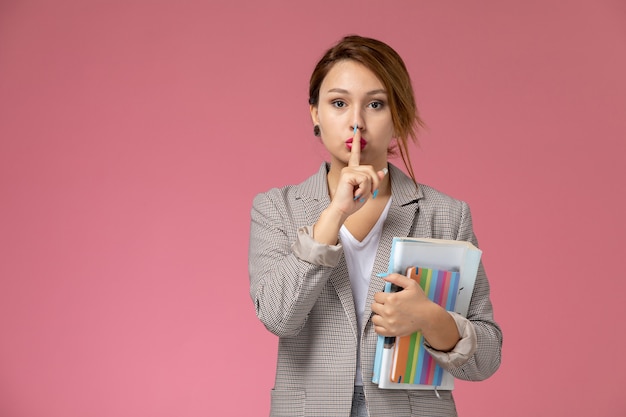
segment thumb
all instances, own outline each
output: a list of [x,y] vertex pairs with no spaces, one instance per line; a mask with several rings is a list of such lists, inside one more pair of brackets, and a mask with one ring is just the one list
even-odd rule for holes
[[390,274],[382,278],[392,284],[393,284],[402,289],[406,288],[412,281],[411,279],[399,274],[395,273],[394,274]]

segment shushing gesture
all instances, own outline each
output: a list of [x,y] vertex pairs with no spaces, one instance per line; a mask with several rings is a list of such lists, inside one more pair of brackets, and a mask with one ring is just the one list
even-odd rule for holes
[[342,169],[335,193],[332,199],[331,206],[343,214],[344,219],[354,213],[362,207],[368,199],[376,197],[378,188],[387,172],[386,168],[378,172],[370,165],[360,165],[361,149],[366,145],[361,136],[361,132],[355,122],[352,140],[346,141],[346,146],[350,148],[350,155],[347,166]]

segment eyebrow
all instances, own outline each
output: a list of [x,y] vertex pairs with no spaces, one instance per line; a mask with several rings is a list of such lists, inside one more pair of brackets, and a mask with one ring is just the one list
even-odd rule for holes
[[[328,93],[334,92],[337,93],[345,94],[349,94],[349,91],[341,88],[333,88],[329,90],[328,89]],[[373,90],[366,92],[366,95],[374,95],[382,93],[382,94],[386,94],[386,91],[383,89],[375,89],[377,90]]]

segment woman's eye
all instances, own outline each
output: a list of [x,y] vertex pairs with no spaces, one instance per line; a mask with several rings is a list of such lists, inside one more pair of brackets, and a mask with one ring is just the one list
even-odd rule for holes
[[380,109],[382,108],[384,104],[383,103],[379,101],[376,101],[369,104],[369,107],[373,109]]
[[337,108],[341,108],[345,107],[346,103],[340,100],[336,100],[332,102],[332,105]]

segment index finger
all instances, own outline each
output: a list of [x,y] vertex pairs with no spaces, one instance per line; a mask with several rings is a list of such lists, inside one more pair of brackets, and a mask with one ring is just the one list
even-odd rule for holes
[[348,166],[355,167],[360,165],[361,141],[361,134],[358,128],[358,126],[355,122],[352,141],[351,148],[351,152],[350,157],[348,162]]

